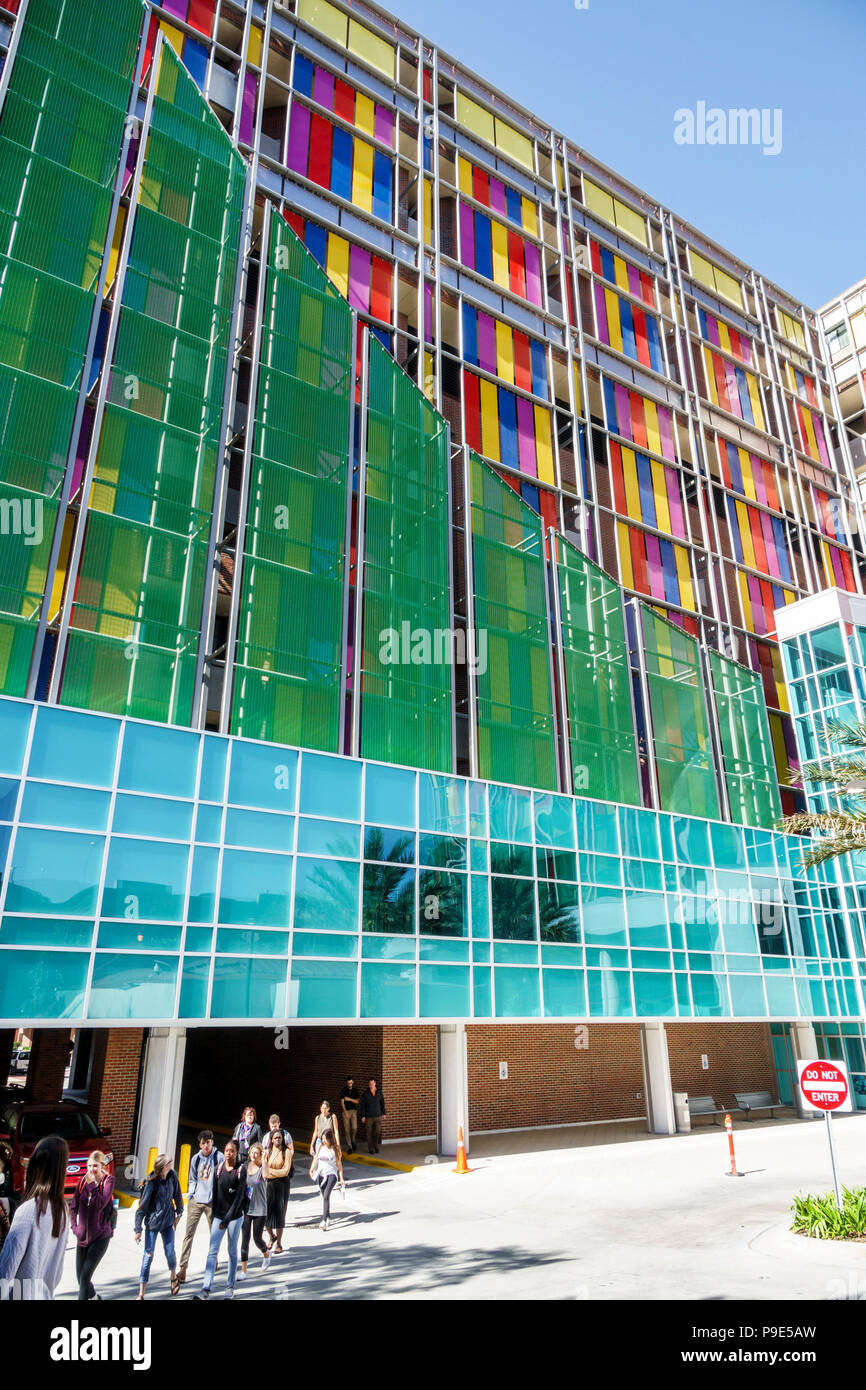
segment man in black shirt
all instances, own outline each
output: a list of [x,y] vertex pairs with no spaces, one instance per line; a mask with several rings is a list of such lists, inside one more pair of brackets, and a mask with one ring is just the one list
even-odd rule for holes
[[375,1079],[371,1079],[368,1086],[361,1099],[360,1108],[360,1123],[365,1126],[369,1153],[374,1154],[379,1152],[381,1140],[382,1117],[386,1114],[384,1100]]
[[342,1132],[345,1142],[346,1152],[350,1154],[354,1152],[356,1148],[358,1117],[358,1109],[360,1096],[351,1076],[342,1089],[339,1096],[342,1115]]

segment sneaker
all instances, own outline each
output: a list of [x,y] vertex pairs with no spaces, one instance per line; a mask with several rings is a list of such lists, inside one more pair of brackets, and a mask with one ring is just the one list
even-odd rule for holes
[[225,1299],[233,1299],[235,1295],[235,1291],[233,1286],[227,1286],[225,1294]]
[[205,1301],[209,1298],[210,1294],[210,1289],[202,1289],[199,1293],[194,1296],[194,1301]]
[[261,1266],[263,1271],[268,1270],[270,1265],[270,1251],[268,1251],[262,1256]]
[[237,1276],[238,1281],[242,1281],[246,1280],[247,1276],[247,1272],[243,1270],[239,1270]]
[[323,1220],[320,1224],[320,1229],[323,1231],[327,1231],[329,1228],[329,1220]]

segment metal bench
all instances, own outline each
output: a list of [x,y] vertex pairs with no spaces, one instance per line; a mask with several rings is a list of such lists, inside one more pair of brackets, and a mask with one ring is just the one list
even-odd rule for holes
[[735,1098],[738,1106],[745,1114],[747,1119],[751,1119],[751,1110],[770,1110],[771,1118],[775,1119],[774,1110],[780,1108],[780,1102],[774,1101],[769,1090],[750,1093],[735,1093]]
[[719,1123],[714,1117],[729,1113],[726,1109],[717,1107],[715,1099],[710,1095],[704,1096],[689,1096],[689,1113],[691,1117],[700,1116],[709,1116],[713,1118],[713,1124]]

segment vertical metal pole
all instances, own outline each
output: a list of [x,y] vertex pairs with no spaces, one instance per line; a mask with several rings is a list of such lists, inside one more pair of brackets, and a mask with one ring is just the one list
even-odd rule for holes
[[358,327],[358,312],[353,309],[351,315],[349,359],[349,380],[350,384],[346,465],[346,476],[347,480],[344,543],[343,596],[342,600],[339,720],[337,751],[345,753],[346,710],[349,672],[350,629],[349,624],[350,602],[350,576],[352,529],[354,453],[355,427],[357,416],[355,371],[357,359]]
[[831,1112],[825,1110],[826,1129],[830,1152],[833,1181],[837,1208],[841,1211],[843,1206],[843,1199],[838,1174],[832,1127]]
[[0,76],[0,114],[2,114],[15,60],[20,43],[26,18],[29,0],[22,0],[13,29],[2,72]]
[[646,656],[644,648],[641,616],[642,604],[635,598],[625,601],[630,604],[634,617],[639,679],[644,710],[644,723],[647,751],[647,757],[652,805],[655,810],[661,810],[660,797],[655,752],[655,738],[649,689]]
[[[455,625],[454,556],[452,463],[451,462],[451,427],[447,422],[445,428],[446,434],[447,530],[448,576],[449,595],[448,602],[449,625],[453,635],[456,631]],[[456,774],[457,766],[456,696],[453,655],[455,650],[453,639],[449,643],[450,689],[451,772]]]
[[720,724],[714,691],[709,651],[698,643],[699,663],[699,678],[702,682],[707,712],[714,771],[722,818],[729,821],[733,819],[725,769],[725,763]]
[[478,733],[478,704],[477,681],[478,636],[475,620],[475,582],[472,525],[471,470],[469,446],[465,443],[462,447],[463,462],[464,524],[464,562],[466,581],[465,593],[467,640],[467,650],[470,632],[472,636],[472,648],[475,659],[471,667],[467,666],[467,712],[469,731],[468,745],[469,749],[470,777],[476,780],[479,776]]
[[541,552],[540,557],[542,569],[545,610],[545,634],[548,659],[549,687],[551,699],[551,717],[556,769],[556,791],[562,791],[564,783],[563,766],[556,717],[554,658],[553,645],[554,639],[551,608],[549,578],[549,567],[547,563],[544,522],[539,518],[539,536],[541,544]]
[[551,527],[548,531],[549,557],[549,567],[553,590],[553,603],[560,715],[561,751],[563,779],[563,790],[570,795],[573,791],[573,775],[571,749],[569,730],[569,714],[565,673],[562,619],[557,536],[556,531]]
[[236,530],[231,602],[226,639],[224,672],[219,727],[221,733],[228,733],[230,727],[235,658],[243,575],[245,541],[249,500],[251,461],[255,427],[263,317],[268,271],[268,257],[270,242],[271,219],[279,214],[268,203],[263,220],[260,245],[260,265],[256,299],[248,404],[243,448],[241,484],[238,507],[238,518]]
[[354,615],[351,738],[350,752],[353,757],[360,757],[361,678],[362,664],[364,576],[366,557],[366,540],[365,535],[368,414],[370,335],[366,325],[361,325],[362,350],[360,420],[355,579],[355,610]]

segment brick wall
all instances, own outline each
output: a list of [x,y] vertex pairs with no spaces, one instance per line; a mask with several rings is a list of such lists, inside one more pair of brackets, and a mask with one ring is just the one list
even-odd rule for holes
[[[383,1127],[383,1139],[436,1135],[438,1126],[437,1071],[437,1027],[425,1025],[403,1026],[393,1025],[383,1027],[381,1083],[387,1109]],[[371,1078],[365,1075],[364,1083]]]
[[[467,1027],[470,1128],[471,1132],[635,1117],[645,1115],[644,1083],[639,1024],[588,1024],[586,1049],[576,1049],[574,1024],[472,1025]],[[508,1080],[499,1081],[499,1061],[508,1062]]]
[[26,1081],[34,1100],[42,1102],[55,1102],[61,1099],[65,1071],[70,1058],[70,1029],[39,1028],[34,1031]]
[[90,1086],[88,1094],[88,1109],[99,1126],[111,1128],[110,1145],[120,1166],[124,1157],[132,1151],[136,1113],[139,1074],[145,1030],[139,1028],[96,1029],[94,1036]]
[[[762,1023],[730,1023],[706,1021],[666,1024],[672,1089],[694,1095],[712,1095],[720,1107],[734,1106],[734,1092],[768,1090],[778,1099],[778,1092],[769,1025]],[[702,1070],[701,1054],[706,1054],[709,1065],[708,1070]]]

